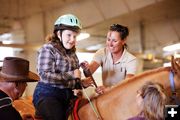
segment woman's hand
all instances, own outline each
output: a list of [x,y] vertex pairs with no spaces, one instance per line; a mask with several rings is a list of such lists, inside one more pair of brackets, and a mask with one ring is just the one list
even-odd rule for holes
[[101,94],[105,93],[107,90],[108,89],[104,86],[98,86],[95,90],[96,93]]
[[81,64],[82,66],[80,67],[83,67],[85,69],[89,69],[89,63],[87,61],[83,61]]
[[91,77],[86,77],[88,78],[83,79],[81,82],[84,88],[85,87],[86,88],[90,86],[93,86],[93,79],[92,81]]

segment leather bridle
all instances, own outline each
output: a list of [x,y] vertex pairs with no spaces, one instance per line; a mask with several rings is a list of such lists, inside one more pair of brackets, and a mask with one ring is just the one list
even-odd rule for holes
[[174,77],[174,73],[171,69],[169,76],[170,84],[172,96],[171,97],[172,100],[175,101],[175,104],[180,105],[180,102],[177,96],[177,92],[175,86]]

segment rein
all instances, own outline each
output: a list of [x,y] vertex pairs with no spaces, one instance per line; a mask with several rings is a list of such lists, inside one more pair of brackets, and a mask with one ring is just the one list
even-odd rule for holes
[[[97,102],[95,101],[96,104],[95,104],[95,107],[86,92],[85,89],[82,87],[84,93],[84,92],[87,99],[88,99],[89,103],[94,113],[94,112],[97,118],[97,120],[103,120],[99,112],[97,107]],[[94,100],[95,100],[95,99]]]
[[180,105],[180,102],[177,97],[177,93],[175,88],[174,75],[174,74],[171,70],[169,76],[171,90],[172,94],[171,99],[175,101],[175,104]]

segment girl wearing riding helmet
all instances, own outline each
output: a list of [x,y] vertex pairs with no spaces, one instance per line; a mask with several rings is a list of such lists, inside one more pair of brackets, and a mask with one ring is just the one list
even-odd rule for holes
[[76,55],[75,50],[76,38],[82,27],[79,19],[75,16],[71,14],[67,14],[59,17],[56,21],[54,25],[54,30],[53,35],[47,37],[48,43],[44,44],[39,51],[37,68],[40,79],[35,89],[33,97],[33,103],[36,109],[36,114],[43,116],[43,120],[67,120],[67,112],[69,105],[71,99],[74,99],[73,89],[81,89],[81,86],[86,87],[90,86],[94,82],[89,78],[80,82],[81,77],[81,73],[79,70],[79,61]]

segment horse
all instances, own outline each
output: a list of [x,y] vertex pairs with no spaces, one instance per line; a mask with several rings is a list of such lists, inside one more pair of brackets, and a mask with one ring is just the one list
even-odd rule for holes
[[[171,91],[171,87],[170,83],[169,76],[171,72],[171,68],[170,67],[167,67],[163,68],[159,68],[147,71],[128,79],[126,79],[120,82],[107,92],[94,98],[92,98],[91,104],[89,103],[84,105],[80,108],[79,109],[78,113],[79,117],[80,120],[125,120],[131,117],[135,116],[140,112],[137,105],[136,104],[136,91],[143,85],[148,81],[162,84],[165,89],[167,90],[168,96],[172,95]],[[23,117],[25,113],[26,114],[34,116],[35,109],[32,103],[32,98],[28,98],[27,100],[25,99],[18,100],[14,102],[14,106],[21,114]],[[176,90],[180,89],[180,79],[175,73],[174,75],[174,81]],[[93,108],[92,110],[92,104],[94,107],[96,112],[95,113]]]
[[[167,91],[167,95],[170,96],[172,95],[171,91],[171,87],[170,83],[169,76],[171,72],[171,68],[169,67],[161,67],[163,68],[158,68],[151,70],[149,70],[134,76],[134,77],[127,79],[124,80],[120,82],[107,92],[95,98],[89,103],[81,107],[78,112],[79,118],[81,120],[125,120],[131,117],[135,116],[140,112],[136,103],[136,99],[137,91],[142,85],[149,81],[151,82],[155,82],[163,85],[163,86]],[[180,88],[180,79],[175,73],[174,76],[174,80],[175,88],[178,89]]]

